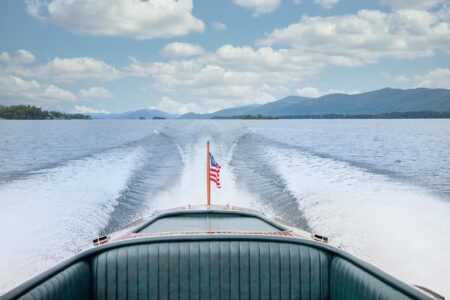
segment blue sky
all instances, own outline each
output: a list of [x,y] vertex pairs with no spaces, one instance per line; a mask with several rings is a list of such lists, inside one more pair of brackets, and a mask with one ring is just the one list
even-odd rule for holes
[[372,1],[342,0],[193,0],[75,0],[1,0],[0,5],[0,105],[31,104],[46,108],[70,112],[120,112],[143,108],[155,108],[174,113],[208,112],[227,107],[269,102],[291,95],[314,97],[336,92],[357,93],[386,87],[409,88],[422,87],[450,89],[450,4],[444,0],[376,0]]

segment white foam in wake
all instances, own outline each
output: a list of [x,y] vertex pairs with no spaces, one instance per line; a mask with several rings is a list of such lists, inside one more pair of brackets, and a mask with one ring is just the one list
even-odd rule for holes
[[[161,193],[155,200],[154,209],[160,210],[189,205],[202,205],[206,204],[206,156],[205,139],[188,146],[180,150],[184,164],[181,170],[182,174],[179,182],[174,182],[172,187]],[[235,144],[223,146],[218,144],[218,147],[213,149],[214,157],[222,166],[220,178],[222,187],[221,189],[217,189],[214,183],[211,183],[211,194],[212,204],[221,205],[229,204],[238,206],[249,207],[255,207],[257,202],[247,191],[236,188],[235,176],[232,169],[229,164],[231,159],[232,152]]]
[[54,264],[58,261],[73,254],[78,248],[86,246],[108,222],[109,215],[113,210],[121,191],[125,188],[141,152],[138,147],[132,150],[123,149],[86,158],[81,160],[71,161],[61,166],[40,171],[24,179],[13,181],[0,187],[0,261],[0,292],[9,289],[33,275]]
[[277,148],[268,150],[268,155],[288,183],[289,188],[298,199],[299,207],[304,213],[314,231],[327,235],[333,243],[356,255],[369,261],[375,265],[409,283],[423,285],[449,297],[450,293],[450,218],[450,203],[442,201],[423,189],[393,180],[386,176],[374,174],[342,162],[305,154],[292,149],[281,150]]

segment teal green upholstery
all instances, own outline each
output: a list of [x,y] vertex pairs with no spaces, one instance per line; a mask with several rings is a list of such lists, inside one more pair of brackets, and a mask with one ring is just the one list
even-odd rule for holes
[[373,276],[357,267],[343,258],[335,257],[332,260],[330,273],[331,275],[331,300],[343,300],[364,299],[369,300],[374,299],[378,300],[399,299],[397,300],[412,299],[405,295]]
[[92,263],[93,293],[95,299],[180,299],[260,299],[329,299],[329,272],[330,256],[324,251],[301,245],[271,242],[245,241],[203,241],[201,242],[177,242],[154,244],[135,245],[111,250],[94,257]]
[[0,297],[0,299],[96,299],[100,300],[131,299],[320,299],[344,300],[362,299],[366,300],[409,299],[431,299],[413,288],[338,249],[310,241],[272,237],[231,237],[202,236],[181,239],[168,237],[134,240],[108,244],[90,249],[51,269]]
[[88,262],[84,261],[81,261],[64,270],[42,283],[19,298],[25,300],[61,299],[73,300],[84,299],[90,299],[91,291],[91,287],[90,268]]

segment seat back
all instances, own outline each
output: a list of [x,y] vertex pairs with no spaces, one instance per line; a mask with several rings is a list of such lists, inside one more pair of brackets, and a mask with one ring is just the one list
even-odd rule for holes
[[388,284],[373,276],[345,259],[336,256],[332,259],[330,272],[331,294],[331,299],[336,300],[349,300],[353,299],[380,300],[396,299],[401,300],[412,299],[396,289],[395,289]]
[[156,242],[141,240],[103,246],[89,250],[49,270],[0,297],[0,299],[129,299],[297,299],[331,299],[335,300],[352,299],[384,300],[391,299],[431,299],[413,288],[361,261],[345,253],[331,247],[307,241],[268,238],[259,240],[242,238],[236,239],[208,237],[192,240],[162,239]]
[[91,287],[91,275],[89,263],[85,260],[83,260],[74,264],[38,285],[20,297],[19,299],[28,300],[50,300],[65,299],[70,300],[87,299],[91,299],[92,292]]
[[182,298],[198,299],[329,299],[329,254],[324,251],[301,245],[283,243],[256,241],[201,241],[197,242],[177,242],[135,245],[109,250],[92,258],[93,299],[176,299]]

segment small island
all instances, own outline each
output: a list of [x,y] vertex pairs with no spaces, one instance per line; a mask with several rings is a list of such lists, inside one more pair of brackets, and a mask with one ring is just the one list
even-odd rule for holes
[[90,119],[91,117],[87,115],[77,113],[73,114],[63,113],[55,111],[45,111],[38,107],[29,105],[15,105],[7,107],[0,107],[0,119],[21,120],[61,120],[84,119]]

